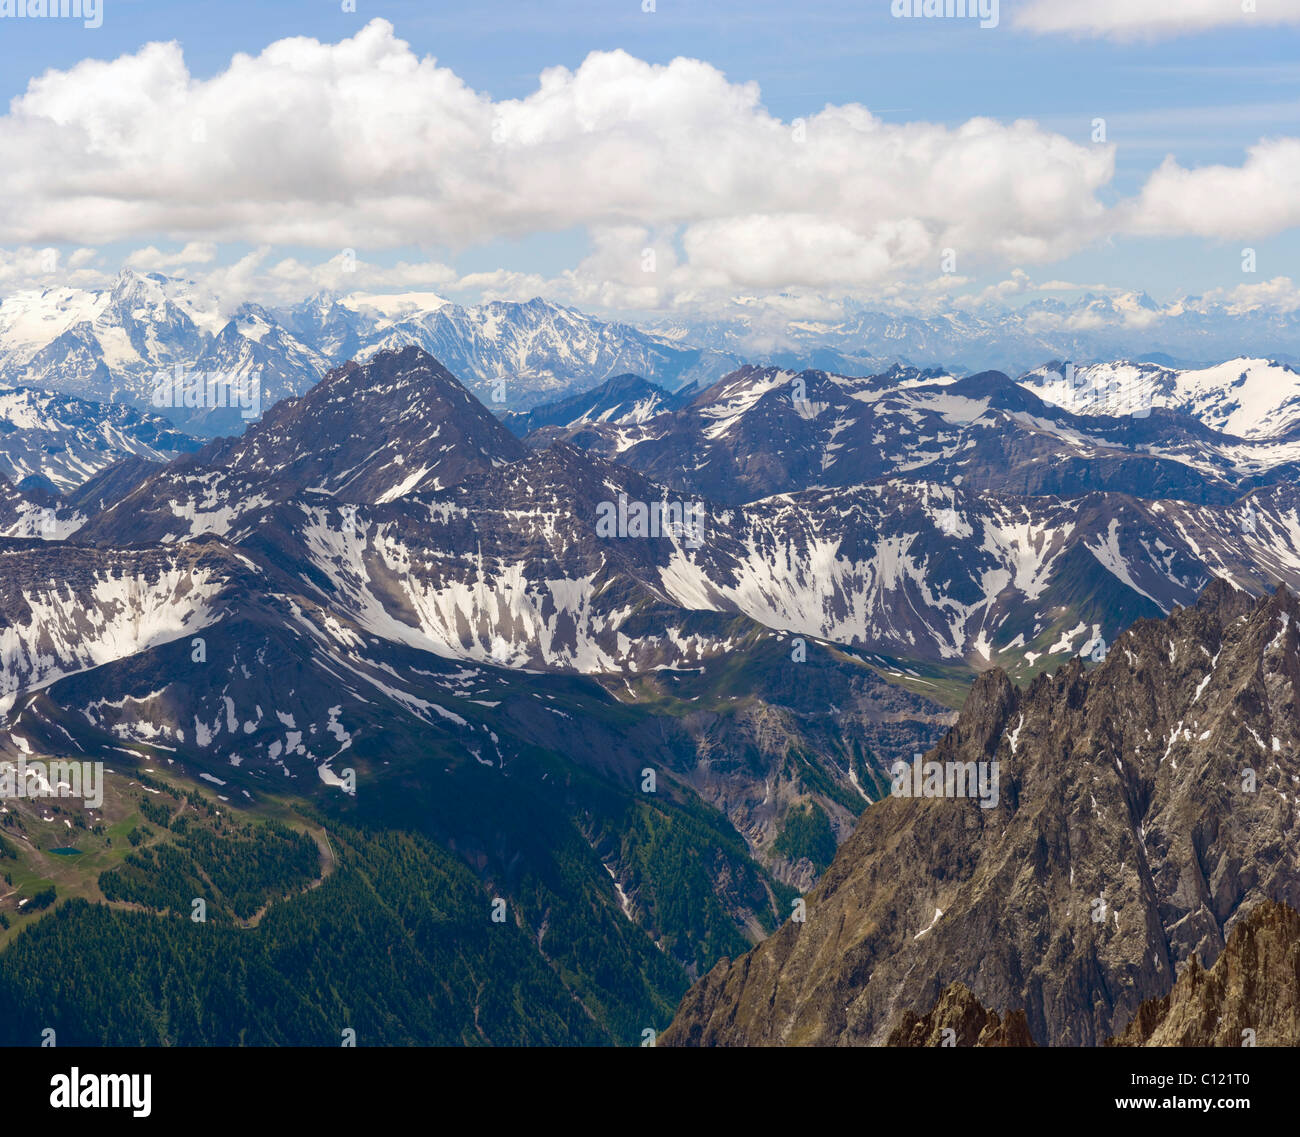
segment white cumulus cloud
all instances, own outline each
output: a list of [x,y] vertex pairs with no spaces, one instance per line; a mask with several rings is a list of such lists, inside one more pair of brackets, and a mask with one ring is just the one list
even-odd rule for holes
[[1069,33],[1118,39],[1150,39],[1222,29],[1242,28],[1247,29],[1300,24],[1300,0],[1029,0],[1012,15],[1014,26],[1038,33]]
[[[594,52],[575,68],[549,68],[526,97],[495,101],[401,40],[380,18],[338,44],[297,36],[235,58],[211,78],[192,75],[177,43],[154,43],[110,61],[90,60],[40,75],[0,118],[0,242],[20,247],[143,245],[127,262],[146,271],[203,270],[223,296],[256,287],[276,297],[312,287],[424,289],[520,298],[543,293],[595,308],[657,308],[763,293],[895,293],[944,274],[936,293],[976,277],[1060,261],[1081,249],[1126,232],[1214,237],[1275,233],[1300,223],[1300,140],[1259,142],[1242,165],[1187,169],[1169,157],[1134,199],[1112,204],[1115,147],[1076,142],[1030,121],[887,122],[859,104],[832,105],[793,123],[770,114],[755,83],[733,81],[709,63],[686,58],[653,65],[622,51]],[[461,277],[444,262],[467,248],[545,233],[582,234],[588,247],[568,268],[543,274],[503,264]],[[1150,6],[1098,2],[1068,6],[1096,22]],[[1036,0],[1019,12],[1045,31],[1066,7]],[[49,275],[48,254],[12,264],[11,275]],[[222,244],[254,249],[233,265],[219,265]],[[285,248],[318,250],[320,263],[272,255]],[[1210,0],[1184,0],[1184,15]]]
[[1183,167],[1170,155],[1148,179],[1137,199],[1125,205],[1125,228],[1135,232],[1166,235],[1191,235],[1227,239],[1269,236],[1300,224],[1300,139],[1282,138],[1263,141],[1249,149],[1246,161],[1240,166],[1210,165],[1191,169]]
[[[768,113],[755,83],[734,83],[709,63],[683,58],[655,66],[621,51],[592,53],[577,69],[548,69],[527,98],[492,101],[432,59],[418,57],[381,19],[337,45],[298,37],[273,43],[257,56],[240,54],[211,79],[192,76],[177,43],[153,44],[111,61],[88,61],[35,78],[0,120],[0,240],[16,243],[190,242],[180,255],[145,250],[134,263],[168,268],[195,261],[214,242],[378,250],[435,246],[459,249],[504,237],[584,229],[598,246],[587,269],[605,273],[599,285],[639,296],[667,288],[871,284],[912,270],[935,272],[944,249],[953,248],[963,263],[1044,261],[1067,255],[1103,229],[1106,212],[1098,197],[1114,173],[1111,148],[1076,144],[1031,123],[976,119],[959,126],[886,123],[859,105],[828,106],[796,126]],[[637,244],[596,235],[648,231],[663,245],[658,276],[646,281]]]

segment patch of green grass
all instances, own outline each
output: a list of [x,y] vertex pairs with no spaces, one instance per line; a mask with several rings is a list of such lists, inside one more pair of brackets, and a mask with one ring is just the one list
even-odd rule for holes
[[876,654],[857,649],[834,649],[836,654],[871,670],[886,682],[954,710],[960,710],[978,673],[975,669],[964,663],[943,664]]

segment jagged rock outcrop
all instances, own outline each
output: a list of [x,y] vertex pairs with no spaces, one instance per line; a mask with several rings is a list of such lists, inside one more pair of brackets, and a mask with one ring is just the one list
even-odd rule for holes
[[1207,972],[1194,954],[1169,995],[1145,1002],[1123,1033],[1108,1042],[1108,1046],[1191,1047],[1259,1045],[1300,1046],[1300,913],[1285,905],[1264,901],[1235,926],[1222,953]]
[[689,992],[663,1042],[667,1044],[883,1044],[904,1007],[932,1006],[951,983],[960,982],[993,1011],[1022,1010],[1037,1044],[1096,1045],[1127,1025],[1143,1002],[1171,989],[1177,964],[1196,953],[1211,966],[1240,916],[1267,897],[1300,906],[1300,844],[1296,839],[1296,796],[1300,786],[1299,605],[1285,587],[1260,601],[1217,581],[1195,603],[1163,620],[1140,620],[1117,639],[1104,663],[1089,672],[1077,661],[1019,691],[997,670],[981,676],[956,724],[926,760],[942,763],[998,762],[997,792],[985,803],[968,797],[889,797],[866,813],[806,902],[806,922],[790,922],[748,955],[720,964]]
[[1012,1047],[1028,1047],[1034,1045],[1024,1013],[1019,1010],[1009,1012],[1004,1020],[997,1013],[987,1010],[964,984],[954,983],[947,988],[932,1009],[923,1016],[911,1011],[905,1012],[887,1040],[887,1045],[899,1047],[951,1046]]

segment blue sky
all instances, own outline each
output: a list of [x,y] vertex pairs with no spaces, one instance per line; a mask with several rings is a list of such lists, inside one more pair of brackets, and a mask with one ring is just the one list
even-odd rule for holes
[[[156,41],[178,41],[191,78],[206,80],[223,73],[239,51],[256,55],[276,41],[300,35],[338,44],[378,17],[387,20],[418,57],[431,56],[475,91],[499,100],[525,99],[537,90],[540,72],[559,65],[575,71],[591,53],[620,50],[654,65],[685,56],[712,64],[733,84],[758,83],[765,112],[787,122],[831,105],[861,104],[887,124],[938,123],[956,129],[971,118],[1034,119],[1041,130],[1088,147],[1094,118],[1105,117],[1115,174],[1095,191],[1107,207],[1135,196],[1168,154],[1187,170],[1213,163],[1239,168],[1259,140],[1300,137],[1300,24],[1265,26],[1244,21],[1203,31],[1124,40],[1111,35],[1034,33],[1015,26],[1015,0],[1003,0],[998,28],[982,29],[970,20],[893,18],[887,0],[807,0],[799,5],[762,0],[657,0],[654,13],[643,12],[640,0],[504,0],[475,6],[358,0],[356,13],[329,2],[187,4],[137,0],[104,0],[103,25],[93,31],[64,20],[0,20],[0,64],[7,99],[23,94],[30,80],[48,69],[67,71],[87,59],[115,59]],[[1107,233],[1064,255],[1034,261],[1031,276],[1149,290],[1159,298],[1241,284],[1240,251],[1245,242],[1257,248],[1261,279],[1289,273],[1300,260],[1300,235],[1294,226],[1273,224],[1270,232],[1194,234]],[[591,233],[581,218],[498,237],[355,246],[359,255],[379,266],[428,256],[465,274],[505,269],[550,279],[591,252]],[[205,235],[161,226],[154,232],[111,233],[94,243],[105,263],[147,243],[167,251]],[[215,263],[231,263],[266,241],[233,239],[228,230],[217,238]],[[1005,279],[1015,260],[979,257],[971,288]],[[276,253],[308,260],[335,253],[325,242],[275,241]],[[657,237],[681,252],[680,237],[658,230]],[[50,241],[65,252],[85,241]]]

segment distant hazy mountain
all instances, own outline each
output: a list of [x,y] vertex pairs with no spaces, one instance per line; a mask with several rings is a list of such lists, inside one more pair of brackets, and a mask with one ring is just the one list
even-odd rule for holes
[[993,368],[1018,375],[1052,358],[1091,361],[1122,358],[1187,368],[1200,361],[1259,355],[1296,362],[1300,359],[1300,317],[1259,308],[1251,311],[1193,297],[1162,306],[1143,292],[1107,296],[1085,295],[1073,301],[1035,300],[1014,309],[992,306],[974,310],[959,307],[931,316],[876,310],[861,302],[843,300],[839,319],[814,320],[773,316],[757,306],[740,302],[730,318],[648,320],[645,327],[664,335],[764,363],[796,369],[809,368],[868,375],[898,361],[920,367],[939,366],[961,374]]
[[211,435],[240,432],[251,416],[221,406],[159,406],[155,398],[160,370],[218,374],[240,382],[259,374],[261,410],[308,389],[330,366],[413,344],[435,353],[488,402],[502,410],[521,411],[545,399],[592,387],[615,375],[635,371],[670,389],[703,378],[711,381],[740,362],[735,356],[682,344],[539,299],[463,307],[431,294],[316,296],[277,312],[249,302],[224,315],[187,281],[124,269],[108,290],[90,291],[64,287],[14,293],[0,301],[0,380],[72,394],[91,400],[124,400],[164,414],[193,433]]
[[[322,297],[284,316],[309,341],[327,347],[340,326],[350,323],[357,337],[356,358],[364,360],[377,351],[418,345],[439,359],[488,405],[511,411],[525,410],[537,404],[592,387],[619,374],[635,373],[671,390],[698,379],[713,380],[739,364],[736,356],[669,340],[618,322],[607,323],[572,309],[537,298],[523,303],[497,302],[465,307],[419,293],[414,299],[402,296],[346,296],[327,306]],[[314,329],[319,327],[321,338],[313,339]]]

